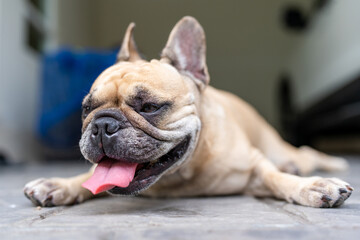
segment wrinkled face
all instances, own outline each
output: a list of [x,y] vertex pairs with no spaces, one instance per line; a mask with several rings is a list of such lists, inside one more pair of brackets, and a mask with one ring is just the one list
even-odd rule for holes
[[184,17],[175,26],[171,32],[167,43],[161,54],[161,60],[143,61],[137,50],[132,34],[135,25],[131,23],[126,31],[120,52],[118,54],[117,63],[103,72],[94,83],[89,93],[83,101],[83,120],[82,137],[80,141],[80,149],[85,158],[94,163],[98,164],[92,177],[82,185],[95,193],[107,190],[112,193],[123,194],[133,194],[145,189],[154,183],[164,174],[169,173],[190,157],[196,145],[200,130],[200,122],[197,106],[202,92],[209,80],[205,57],[206,48],[204,31],[198,22],[192,17]]
[[149,62],[142,61],[130,62],[120,62],[104,71],[95,81],[89,93],[83,101],[83,120],[82,137],[80,141],[80,148],[84,157],[95,164],[105,160],[117,161],[137,164],[134,178],[126,188],[116,187],[109,190],[111,193],[130,194],[140,191],[150,186],[165,173],[179,165],[191,155],[200,129],[200,122],[195,104],[196,96],[188,79],[180,74],[174,67],[167,63],[156,60]]

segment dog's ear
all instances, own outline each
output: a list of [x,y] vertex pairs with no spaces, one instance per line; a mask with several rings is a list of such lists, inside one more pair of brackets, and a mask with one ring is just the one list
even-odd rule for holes
[[201,90],[208,84],[210,79],[206,63],[206,47],[205,34],[203,28],[195,18],[187,16],[181,19],[175,26],[171,32],[166,45],[161,54],[162,59],[173,65],[176,68],[182,73],[190,76]]
[[127,29],[122,43],[121,48],[118,54],[117,55],[117,62],[124,61],[134,61],[142,59],[137,49],[133,36],[133,30],[135,27],[135,23],[131,22],[133,23],[130,23]]

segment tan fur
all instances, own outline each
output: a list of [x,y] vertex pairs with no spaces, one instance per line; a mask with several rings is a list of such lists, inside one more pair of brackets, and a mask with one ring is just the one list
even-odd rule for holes
[[[204,55],[200,56],[202,71],[199,79],[194,80],[194,76],[179,64],[171,67],[172,57],[177,54],[175,48],[179,29],[184,30],[184,26],[189,26],[196,30],[197,34],[203,34],[201,26],[192,17],[185,17],[175,27],[163,52],[162,59],[148,62],[139,59],[132,36],[133,24],[128,28],[123,45],[125,50],[119,54],[119,62],[102,73],[94,83],[90,91],[94,99],[103,105],[97,110],[109,108],[119,108],[133,124],[152,136],[160,137],[169,136],[173,140],[181,134],[177,132],[178,122],[188,116],[197,116],[201,121],[201,129],[194,144],[194,150],[189,158],[181,165],[168,172],[142,194],[155,197],[174,197],[237,194],[243,193],[261,197],[270,196],[307,206],[318,207],[329,207],[341,205],[350,195],[353,189],[346,183],[338,179],[326,179],[318,177],[301,177],[290,174],[295,173],[306,175],[317,169],[329,171],[346,169],[347,163],[343,159],[329,156],[307,147],[298,149],[283,141],[277,132],[248,104],[232,94],[206,86],[209,80]],[[87,174],[69,179],[60,179],[36,180],[26,185],[25,194],[36,203],[42,205],[60,205],[83,201],[92,197],[88,191],[81,188],[81,184],[91,176],[92,170]],[[156,127],[139,117],[126,103],[127,98],[133,94],[135,84],[145,87],[160,99],[174,101],[175,104],[170,113],[163,117]],[[61,198],[53,194],[46,186],[52,185],[61,192]],[[92,113],[84,120],[83,131],[90,122],[94,113]],[[199,50],[199,54],[205,54],[205,46]],[[205,44],[205,37],[201,38],[198,44]]]

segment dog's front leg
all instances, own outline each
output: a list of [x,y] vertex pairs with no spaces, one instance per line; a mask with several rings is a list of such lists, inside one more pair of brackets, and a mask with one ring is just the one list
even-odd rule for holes
[[41,178],[30,182],[26,184],[24,188],[24,192],[25,196],[29,198],[35,205],[46,207],[63,205],[67,205],[80,203],[95,196],[89,191],[80,185],[92,176],[95,166],[94,165],[89,172],[70,178],[48,178],[50,179]]
[[[250,183],[249,187],[255,187],[256,184],[261,188],[265,189],[274,196],[280,199],[283,199],[291,203],[297,203],[305,206],[318,207],[335,207],[339,206],[351,195],[353,188],[347,183],[339,179],[335,178],[307,177],[301,177],[281,172],[274,166],[272,162],[263,156],[260,151],[253,149],[251,156],[255,162],[253,183]],[[261,193],[248,189],[247,191],[256,195],[261,196]]]

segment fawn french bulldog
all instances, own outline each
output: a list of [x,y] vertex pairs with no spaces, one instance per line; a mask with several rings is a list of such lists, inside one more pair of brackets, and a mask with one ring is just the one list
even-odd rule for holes
[[80,147],[83,156],[95,165],[89,172],[72,178],[38,179],[27,184],[24,189],[25,195],[37,205],[48,206],[72,204],[82,202],[101,192],[124,195],[139,194],[156,197],[175,197],[238,194],[248,194],[261,197],[273,197],[302,205],[314,207],[335,207],[340,205],[351,195],[353,188],[347,183],[337,178],[301,177],[294,174],[305,175],[317,169],[329,171],[346,169],[347,163],[343,159],[326,155],[308,147],[296,148],[283,141],[277,132],[248,104],[234,95],[209,86],[209,75],[206,63],[206,47],[204,30],[193,17],[184,17],[174,27],[159,60],[144,61],[138,52],[133,37],[134,23],[129,24],[116,63],[104,71],[94,82],[89,93],[83,101],[83,123]]

